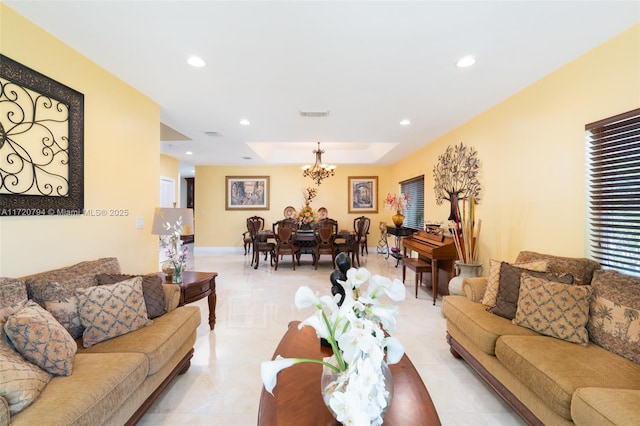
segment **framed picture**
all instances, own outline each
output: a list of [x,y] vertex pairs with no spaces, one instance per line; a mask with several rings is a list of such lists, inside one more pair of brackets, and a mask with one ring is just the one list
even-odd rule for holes
[[348,213],[378,213],[378,176],[350,176],[348,179]]
[[5,56],[0,55],[0,102],[3,106],[0,115],[0,216],[72,215],[77,214],[82,215],[84,207],[84,95]]
[[270,193],[269,182],[269,176],[226,176],[226,210],[268,210]]

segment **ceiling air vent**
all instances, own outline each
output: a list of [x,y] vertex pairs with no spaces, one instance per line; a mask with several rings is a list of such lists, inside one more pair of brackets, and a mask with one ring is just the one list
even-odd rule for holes
[[207,136],[212,137],[221,137],[222,135],[222,134],[216,131],[206,131],[204,132]]
[[329,115],[329,110],[321,111],[306,111],[300,110],[300,115],[304,117],[325,117]]

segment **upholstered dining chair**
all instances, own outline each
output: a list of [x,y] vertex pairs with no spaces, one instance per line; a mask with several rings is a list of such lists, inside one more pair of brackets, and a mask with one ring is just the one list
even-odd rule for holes
[[316,227],[316,237],[317,243],[315,247],[315,255],[314,253],[315,260],[314,264],[316,271],[318,267],[320,256],[323,254],[329,254],[332,258],[332,265],[335,269],[335,260],[337,248],[336,249],[335,241],[337,230],[337,221],[330,219],[324,219],[319,221]]
[[364,255],[365,251],[368,254],[367,236],[369,232],[370,224],[370,218],[363,216],[361,216],[354,219],[354,230],[356,234],[356,242],[358,247],[361,251],[361,255]]
[[273,223],[273,231],[276,240],[275,249],[275,270],[278,270],[279,261],[284,254],[291,254],[293,270],[295,270],[296,256],[299,250],[295,243],[296,228],[287,223],[287,219]]

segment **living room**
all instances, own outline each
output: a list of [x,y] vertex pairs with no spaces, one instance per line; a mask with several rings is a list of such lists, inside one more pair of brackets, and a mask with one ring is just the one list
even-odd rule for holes
[[[433,194],[432,168],[447,147],[462,142],[477,149],[482,163],[481,178],[485,191],[476,213],[483,220],[479,260],[486,264],[489,259],[514,260],[522,249],[573,257],[585,257],[587,216],[585,156],[585,125],[633,109],[640,105],[640,25],[636,24],[452,130],[425,144],[417,151],[391,165],[340,165],[335,176],[322,183],[313,207],[324,206],[339,223],[348,226],[356,215],[347,213],[347,181],[349,176],[378,176],[378,212],[369,215],[373,223],[390,222],[391,212],[382,208],[385,194],[398,192],[398,182],[424,174],[425,182],[425,218],[445,222],[450,207],[436,204]],[[84,199],[85,209],[128,209],[127,217],[58,216],[0,218],[0,276],[17,277],[101,257],[117,257],[124,272],[141,275],[158,269],[157,236],[150,233],[154,208],[159,205],[158,177],[169,175],[179,180],[177,160],[160,155],[161,106],[2,3],[0,7],[0,53],[85,94]],[[300,189],[309,185],[297,166],[242,166],[206,165],[196,166],[196,253],[240,253],[247,212],[224,209],[225,176],[269,175],[271,188],[270,209],[261,213],[270,224],[281,217],[285,206],[301,207],[303,201]],[[143,218],[144,228],[136,228],[136,218]],[[379,235],[375,230],[369,240],[375,243]]]

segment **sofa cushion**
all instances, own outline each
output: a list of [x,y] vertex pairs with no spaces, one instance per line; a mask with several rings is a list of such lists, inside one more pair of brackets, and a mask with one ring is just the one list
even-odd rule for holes
[[499,288],[495,306],[489,308],[489,311],[497,315],[510,319],[514,318],[516,312],[520,286],[520,280],[522,273],[527,272],[532,276],[552,281],[568,284],[573,283],[573,277],[568,274],[560,274],[548,272],[539,272],[531,271],[502,262],[501,267]]
[[598,262],[584,258],[576,258],[564,257],[528,251],[521,251],[518,256],[515,263],[526,263],[541,260],[547,261],[548,265],[548,271],[561,274],[566,273],[571,274],[574,278],[574,282],[579,285],[586,285],[591,283],[592,278],[594,271],[598,270],[602,267]]
[[[7,401],[11,415],[16,414],[31,404],[39,395],[51,379],[51,375],[26,360],[17,352],[13,348],[7,338],[2,328],[0,327],[0,373],[0,396]],[[0,326],[5,324],[0,320]]]
[[[495,306],[499,287],[501,266],[503,262],[493,259],[489,259],[489,269],[485,291],[482,300],[482,304],[490,307]],[[535,262],[513,265],[524,269],[543,272],[547,270],[547,261],[535,261]]]
[[444,296],[442,307],[442,312],[448,322],[452,322],[470,339],[484,352],[490,355],[494,355],[496,342],[499,337],[503,335],[517,335],[536,336],[539,334],[529,329],[513,324],[510,320],[487,312],[484,305],[469,300],[463,296]]
[[591,293],[591,286],[576,286],[547,281],[524,273],[521,278],[521,284],[516,314],[513,322],[518,325],[529,328],[542,334],[575,343],[588,344],[589,338],[586,327],[589,316],[589,305]]
[[[95,260],[81,262],[71,266],[44,272],[24,277],[27,287],[29,297],[39,304],[44,307],[45,301],[50,300],[56,300],[62,297],[73,296],[76,288],[85,288],[98,285],[96,275],[101,273],[120,274],[120,267],[117,258],[103,258]],[[53,294],[53,289],[46,285],[52,282],[58,282],[65,293],[59,295],[58,290]]]
[[526,385],[556,413],[566,419],[571,419],[571,398],[576,389],[583,387],[601,387],[631,389],[640,389],[640,368],[634,363],[603,348],[593,344],[586,346],[578,345],[562,340],[544,336],[510,336],[501,336],[496,343],[496,357],[506,368]]
[[20,280],[12,278],[0,277],[0,322],[4,322],[8,316],[24,305],[28,301],[26,286],[24,282]]
[[579,388],[573,393],[571,407],[572,419],[576,425],[587,425],[610,426],[619,425],[640,425],[640,390],[601,388]]
[[136,352],[146,355],[149,366],[149,375],[154,374],[163,367],[179,348],[183,347],[197,328],[201,321],[200,309],[196,306],[183,306],[169,312],[161,317],[154,319],[152,323],[143,329],[139,330],[99,343],[88,348],[79,348],[79,353],[103,353]]
[[77,353],[73,375],[54,377],[30,407],[11,419],[17,424],[26,425],[44,424],[43,420],[55,413],[55,419],[47,424],[66,425],[98,425],[109,424],[113,412],[123,404],[127,404],[127,399],[141,386],[147,376],[148,368],[147,360],[143,355],[134,353],[88,354]]
[[74,356],[78,346],[75,341],[60,323],[56,321],[52,315],[33,301],[28,301],[24,307],[10,316],[5,324],[4,330],[18,352],[26,359],[51,374],[69,376],[72,372]]
[[142,278],[137,277],[116,284],[99,286],[76,290],[80,320],[85,330],[83,334],[83,346],[88,347],[100,342],[137,330],[149,324],[141,286]]
[[[142,275],[142,289],[148,316],[149,319],[153,319],[166,313],[164,293],[162,283],[162,278],[157,274],[148,274],[146,275]],[[105,285],[112,284],[136,277],[135,275],[117,274],[97,274],[98,285]]]
[[640,365],[640,278],[636,278],[611,270],[595,271],[592,283],[593,292],[591,302],[591,311],[588,326],[589,335],[591,340],[601,346]]

